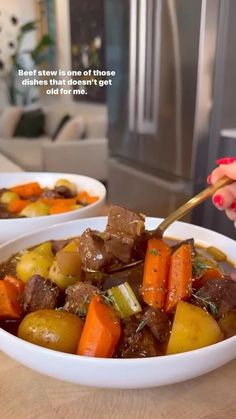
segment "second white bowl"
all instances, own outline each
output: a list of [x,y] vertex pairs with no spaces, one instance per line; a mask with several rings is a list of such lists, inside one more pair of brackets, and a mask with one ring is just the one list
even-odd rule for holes
[[4,243],[8,241],[42,228],[52,225],[72,220],[94,216],[99,214],[99,211],[105,201],[106,195],[106,189],[103,184],[95,179],[88,177],[79,175],[60,173],[34,172],[27,172],[25,173],[0,173],[0,189],[6,187],[10,187],[29,182],[38,182],[43,187],[53,187],[58,179],[64,178],[74,183],[77,187],[78,191],[87,191],[89,194],[100,197],[97,201],[83,208],[76,210],[60,214],[30,218],[0,219],[0,244]]

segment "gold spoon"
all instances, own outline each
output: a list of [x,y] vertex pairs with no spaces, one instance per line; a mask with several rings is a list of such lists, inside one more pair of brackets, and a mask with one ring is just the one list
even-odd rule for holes
[[[146,232],[148,237],[149,238],[153,237],[158,238],[162,238],[165,231],[172,223],[178,220],[188,213],[191,210],[211,196],[219,189],[234,182],[230,177],[224,176],[218,180],[215,184],[211,185],[192,198],[184,204],[174,211],[164,219],[156,229],[151,231]],[[106,273],[113,273],[126,270],[135,266],[143,262],[143,260],[138,260],[120,267],[115,268]]]

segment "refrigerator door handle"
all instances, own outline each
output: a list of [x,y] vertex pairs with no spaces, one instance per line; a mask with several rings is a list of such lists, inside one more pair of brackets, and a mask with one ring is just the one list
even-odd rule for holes
[[222,129],[221,132],[221,138],[236,139],[236,128],[230,128],[226,129]]
[[138,68],[138,89],[137,116],[137,132],[141,134],[156,134],[158,127],[158,119],[160,72],[160,60],[161,38],[161,28],[162,0],[140,0],[139,19],[138,35],[139,35]]
[[130,23],[129,46],[129,130],[134,132],[135,128],[136,117],[135,119],[136,111],[136,76],[137,54],[137,20],[138,4],[138,0],[130,0]]

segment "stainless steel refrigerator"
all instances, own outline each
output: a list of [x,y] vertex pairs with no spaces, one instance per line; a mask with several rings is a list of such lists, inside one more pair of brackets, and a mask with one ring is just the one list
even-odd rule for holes
[[[109,140],[109,183],[108,188],[110,201],[134,208],[149,215],[162,216],[166,215],[193,194],[205,186],[207,173],[213,167],[215,159],[222,150],[220,134],[219,111],[223,93],[217,84],[223,76],[225,48],[227,42],[230,5],[236,13],[235,2],[226,0],[106,0],[106,56],[107,68],[117,71],[112,85],[107,90],[107,97],[109,124],[108,134]],[[220,226],[211,226],[214,208],[204,205],[191,216],[191,221],[220,230]]]

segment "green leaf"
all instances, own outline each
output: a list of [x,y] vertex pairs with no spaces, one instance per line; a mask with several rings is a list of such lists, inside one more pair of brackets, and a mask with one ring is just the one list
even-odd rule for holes
[[31,31],[36,30],[38,22],[39,21],[32,21],[28,22],[20,27],[20,32],[22,33],[26,33]]
[[205,308],[207,308],[214,317],[217,316],[218,312],[218,310],[217,305],[213,302],[207,297],[200,297],[199,295],[193,294],[192,293],[192,297],[194,297],[194,298],[205,306]]
[[40,99],[38,97],[34,97],[31,99],[31,103],[34,103],[38,101]]
[[54,42],[50,36],[51,35],[46,34],[44,35],[43,35],[39,42],[36,46],[31,52],[30,54],[34,62],[38,63],[41,61],[42,61],[43,54],[46,50],[48,48],[53,45],[54,45]]
[[213,267],[216,267],[216,263],[212,260],[200,256],[196,256],[193,261],[193,277],[195,278],[199,278],[209,269]]
[[29,32],[36,30],[38,21],[30,21],[20,27],[18,33],[17,38],[18,44],[17,48],[18,52],[21,45],[23,39],[25,35]]
[[22,51],[22,45],[24,38],[28,33],[37,30],[38,21],[34,20],[26,23],[20,27],[17,36],[17,41],[16,48],[14,52],[10,57],[11,63],[11,68],[8,76],[6,82],[8,86],[8,90],[9,100],[11,104],[15,104],[21,100],[22,104],[27,104],[37,99],[35,98],[31,98],[30,95],[31,88],[25,88],[20,91],[17,91],[16,82],[17,71],[20,69],[24,69],[22,63],[22,58],[26,53],[31,57],[34,63],[34,66],[36,66],[42,62],[46,57],[47,48],[55,44],[51,37],[47,34],[43,35],[33,50]]
[[106,304],[111,305],[113,306],[114,304],[114,300],[112,296],[111,295],[107,295],[105,292],[103,295],[103,298]]

